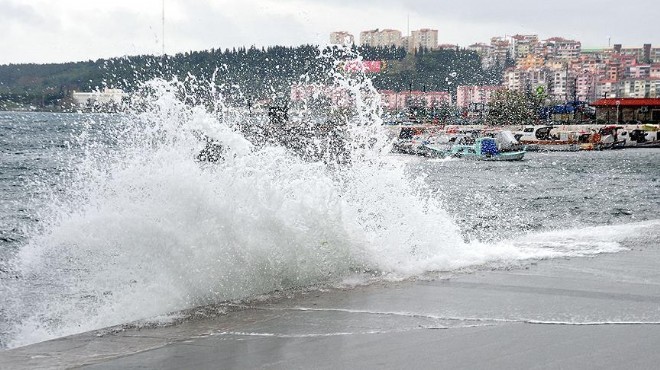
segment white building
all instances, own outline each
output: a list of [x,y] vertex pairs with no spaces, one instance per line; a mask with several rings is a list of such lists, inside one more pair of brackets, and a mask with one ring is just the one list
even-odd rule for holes
[[524,58],[531,54],[533,54],[537,47],[538,41],[539,43],[538,35],[515,35],[511,37],[511,55],[513,59]]
[[655,79],[656,79],[660,78],[660,64],[652,64],[650,70],[650,78]]
[[496,85],[483,86],[469,85],[462,86],[458,86],[457,91],[457,97],[456,104],[459,108],[468,109],[474,112],[483,112],[485,108],[491,100],[492,95],[497,91],[502,89],[502,86]]
[[617,97],[626,98],[648,98],[650,95],[650,80],[646,79],[629,79],[618,82],[618,92]]
[[500,65],[504,65],[507,59],[507,58],[511,57],[510,46],[511,44],[507,38],[499,37],[491,37],[490,43],[491,49],[490,49],[492,60]]
[[649,82],[649,98],[660,98],[660,79],[651,79]]
[[72,94],[72,98],[75,104],[82,106],[111,105],[118,105],[122,103],[123,98],[127,96],[121,89],[109,89],[107,88],[102,91],[88,92],[78,92],[74,91]]
[[574,79],[569,70],[563,69],[549,71],[548,78],[549,89],[548,94],[554,101],[569,101],[573,99],[574,91],[575,87],[574,83]]
[[624,76],[629,78],[638,79],[649,78],[651,71],[651,64],[639,64],[637,65],[629,66],[625,67]]
[[596,98],[612,98],[616,97],[617,93],[617,82],[613,80],[605,80],[599,81],[596,85]]
[[548,79],[549,75],[552,76],[552,72],[548,72],[546,68],[515,69],[511,68],[504,73],[504,87],[510,90],[514,90],[524,92],[528,91],[533,92],[540,86],[546,91],[549,84]]
[[482,63],[482,67],[485,69],[489,68],[495,65],[496,61],[492,54],[492,46],[482,43],[474,43],[476,44],[468,45],[467,49],[475,52],[481,57]]
[[581,51],[581,43],[578,41],[565,39],[560,37],[554,37],[545,41],[548,48],[549,56],[557,59],[561,59],[570,60],[579,58]]
[[410,38],[408,40],[408,46],[409,50],[420,49],[436,49],[438,45],[438,30],[428,29],[424,29],[416,30],[411,32]]
[[347,32],[343,31],[338,31],[336,32],[331,32],[329,40],[330,44],[339,45],[345,45],[349,46],[354,44],[355,43],[354,36],[351,34]]
[[382,30],[377,29],[373,30],[362,31],[360,34],[360,45],[365,46],[378,46],[382,47],[393,46],[402,46],[402,36],[401,31],[390,29],[384,29]]

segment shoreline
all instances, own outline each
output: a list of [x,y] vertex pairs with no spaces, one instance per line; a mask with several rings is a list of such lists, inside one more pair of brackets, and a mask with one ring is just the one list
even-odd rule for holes
[[481,270],[435,279],[373,284],[354,288],[298,293],[292,297],[257,303],[218,316],[188,320],[171,326],[124,329],[109,328],[52,340],[0,352],[0,368],[65,368],[82,366],[93,368],[208,368],[227,367],[250,368],[354,368],[358,367],[527,368],[587,367],[624,368],[654,368],[659,361],[660,327],[660,252],[654,244],[643,249],[581,258],[544,260],[505,270]]

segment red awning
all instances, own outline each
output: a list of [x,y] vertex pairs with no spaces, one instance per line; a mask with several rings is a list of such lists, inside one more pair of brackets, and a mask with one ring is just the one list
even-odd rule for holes
[[631,107],[654,106],[660,106],[660,98],[607,98],[603,99],[600,99],[593,102],[589,105],[596,107],[616,107],[617,105],[621,107]]

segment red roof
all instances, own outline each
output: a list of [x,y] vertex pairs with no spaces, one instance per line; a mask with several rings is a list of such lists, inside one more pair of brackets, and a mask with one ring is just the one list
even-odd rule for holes
[[591,106],[602,107],[616,107],[618,102],[620,107],[630,107],[653,106],[660,106],[660,98],[606,98],[604,99],[600,99],[595,101],[590,104]]

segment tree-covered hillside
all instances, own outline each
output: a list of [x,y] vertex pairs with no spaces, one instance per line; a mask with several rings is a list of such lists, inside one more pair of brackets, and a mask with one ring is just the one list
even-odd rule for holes
[[[328,70],[333,68],[332,57],[345,59],[346,53],[338,49],[326,49],[322,51],[316,46],[304,45],[299,47],[240,48],[220,50],[195,51],[163,57],[144,55],[83,62],[58,64],[24,64],[0,66],[0,109],[18,104],[45,108],[66,105],[69,101],[72,91],[91,91],[105,87],[120,88],[126,91],[133,91],[140,82],[156,77],[185,79],[193,77],[201,81],[212,81],[226,97],[238,102],[247,102],[277,96],[287,99],[291,83],[309,81],[322,82],[329,77]],[[404,48],[389,47],[385,48],[357,47],[353,51],[359,53],[364,60],[385,60],[383,71],[372,76],[374,85],[377,89],[406,90],[441,90],[454,92],[457,86],[463,84],[488,84],[499,83],[502,69],[482,70],[479,56],[474,52],[463,50],[422,50],[409,54]]]

